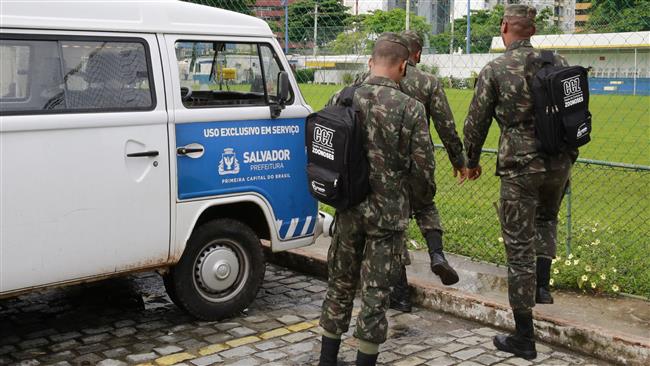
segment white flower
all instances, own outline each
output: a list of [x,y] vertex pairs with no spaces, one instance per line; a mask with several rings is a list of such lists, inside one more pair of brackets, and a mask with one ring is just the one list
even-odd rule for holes
[[553,274],[557,274],[555,275],[559,274],[559,270],[557,268],[553,270]]
[[588,276],[586,275],[582,275],[581,279],[584,283],[585,282],[588,280]]
[[573,257],[574,257],[572,253],[570,255],[569,253],[568,259],[573,259]]
[[580,261],[579,259],[575,259],[573,262],[574,265],[578,265]]
[[554,279],[551,278],[549,281],[549,283],[552,287],[554,284]]
[[595,289],[596,287],[596,283],[595,282],[591,282],[591,288]]
[[591,272],[592,269],[591,266],[587,265],[585,267],[585,271],[587,272]]
[[616,268],[612,268],[612,272],[615,273],[617,273],[617,269]]
[[611,287],[614,292],[618,292],[620,290],[618,286],[615,284],[613,285],[611,286],[613,287]]
[[571,260],[566,260],[565,263],[566,266],[570,266],[571,264]]
[[606,275],[605,274],[601,274],[600,277],[603,281],[604,280],[606,279]]
[[504,241],[503,237],[499,237],[497,240],[499,241],[497,242],[503,243]]
[[591,232],[594,233],[597,231],[597,227],[596,229],[595,227],[591,229]]

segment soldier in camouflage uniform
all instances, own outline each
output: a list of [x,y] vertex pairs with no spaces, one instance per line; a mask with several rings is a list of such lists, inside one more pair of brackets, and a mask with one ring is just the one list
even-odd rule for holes
[[391,284],[402,265],[402,248],[411,210],[408,197],[408,181],[419,180],[433,184],[433,147],[428,132],[424,106],[400,91],[398,83],[405,72],[408,49],[402,37],[394,33],[387,33],[378,38],[370,61],[372,76],[355,91],[354,104],[358,108],[360,121],[365,130],[364,137],[369,163],[370,192],[366,199],[357,206],[337,213],[335,232],[328,254],[328,288],[320,320],[323,336],[320,365],[336,365],[341,334],[348,330],[356,290],[360,281],[362,305],[357,318],[354,336],[359,339],[359,351],[357,355],[357,365],[376,365],[379,345],[386,340],[388,324],[385,314],[387,310]]
[[[433,125],[445,147],[449,158],[454,169],[454,176],[460,174],[462,180],[464,176],[465,164],[462,143],[456,131],[456,125],[443,88],[441,84],[435,76],[420,70],[416,66],[420,61],[423,43],[421,38],[415,31],[405,31],[401,34],[409,44],[409,57],[406,75],[400,82],[400,89],[406,94],[418,100],[424,105],[428,123],[433,116]],[[449,264],[444,256],[442,239],[443,229],[437,208],[434,201],[437,186],[428,184],[424,185],[413,181],[410,185],[410,200],[414,217],[427,244],[429,253],[431,270],[440,277],[443,284],[450,285],[458,282],[459,278],[456,272]],[[390,308],[410,313],[411,306],[405,266],[403,267],[390,298]],[[366,72],[356,77],[355,84],[361,84],[370,75]]]
[[[509,301],[513,310],[517,333],[510,336],[499,335],[494,338],[494,344],[498,349],[529,359],[536,358],[532,313],[536,300],[536,280],[547,289],[551,262],[556,253],[557,216],[573,162],[577,157],[577,150],[567,151],[555,156],[548,156],[539,151],[535,135],[533,102],[530,91],[529,82],[537,70],[530,67],[532,58],[540,57],[540,53],[531,46],[530,37],[534,34],[536,9],[525,5],[511,5],[506,7],[501,26],[501,34],[507,49],[504,54],[487,64],[479,74],[474,95],[464,127],[465,143],[468,160],[468,179],[477,179],[481,173],[479,162],[481,149],[487,135],[493,116],[501,129],[496,173],[501,179],[499,215],[508,263],[508,287]],[[548,302],[537,289],[537,302]],[[559,65],[566,65],[566,61],[557,55],[555,61]]]

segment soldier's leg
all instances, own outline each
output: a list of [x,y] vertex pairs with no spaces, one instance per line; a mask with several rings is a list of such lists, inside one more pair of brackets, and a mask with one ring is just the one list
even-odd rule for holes
[[535,271],[534,224],[538,187],[544,176],[540,173],[509,177],[501,177],[500,208],[500,218],[503,238],[505,243],[508,266],[508,287],[509,301],[514,313],[516,332],[512,335],[498,335],[494,337],[493,342],[497,349],[528,359],[536,358],[532,312],[535,302]]
[[[549,284],[552,259],[555,258],[557,249],[557,220],[558,214],[565,191],[568,184],[570,173],[570,165],[569,158],[565,156],[566,164],[553,164],[562,168],[560,169],[547,171],[544,175],[544,180],[539,189],[539,197],[536,212],[535,228],[536,230],[535,245],[537,260],[537,266],[536,270],[537,276],[536,303],[553,304]],[[561,159],[564,157],[560,156],[553,159]]]
[[320,324],[324,331],[321,352],[320,365],[336,365],[336,360],[340,344],[340,335],[348,330],[353,306],[354,296],[357,288],[365,238],[360,214],[355,214],[353,210],[337,214],[335,232],[328,253],[328,289],[323,303]]
[[451,285],[456,283],[460,280],[457,273],[451,266],[446,259],[443,252],[443,229],[438,211],[434,201],[436,190],[435,184],[431,186],[412,187],[410,198],[414,216],[422,234],[426,241],[431,262],[430,263],[431,270],[441,278],[441,282],[445,285]]
[[391,284],[399,273],[401,265],[401,254],[405,232],[381,229],[368,223],[366,234],[366,243],[364,256],[361,267],[361,298],[362,302],[360,312],[357,317],[357,321],[354,336],[360,340],[360,357],[373,356],[375,360],[379,344],[385,342],[388,328],[386,313]]

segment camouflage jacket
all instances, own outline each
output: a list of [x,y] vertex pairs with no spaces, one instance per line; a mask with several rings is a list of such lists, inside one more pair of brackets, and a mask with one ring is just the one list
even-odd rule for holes
[[[500,176],[510,176],[545,171],[544,156],[538,149],[535,135],[533,102],[527,80],[532,80],[534,69],[526,70],[526,60],[532,52],[539,58],[539,52],[533,48],[529,40],[517,40],[509,46],[504,54],[488,63],[479,74],[469,112],[464,124],[464,145],[467,153],[468,167],[473,168],[478,165],[482,148],[493,118],[497,120],[500,130],[496,174]],[[566,60],[557,54],[554,62],[558,65],[567,65]],[[571,151],[570,155],[577,155],[577,151]]]
[[[358,208],[369,221],[382,228],[393,230],[405,230],[409,224],[410,206],[408,198],[407,182],[415,180],[433,185],[434,163],[433,147],[427,127],[425,110],[421,103],[400,91],[397,83],[384,77],[371,77],[358,87],[355,93],[354,103],[359,110],[361,123],[365,128],[365,148],[368,154],[370,168],[369,172],[371,191],[366,200],[361,203]],[[329,100],[334,101],[338,100],[338,94]]]
[[[409,60],[406,75],[400,83],[400,89],[405,93],[421,102],[425,107],[427,122],[433,118],[433,123],[437,133],[445,147],[452,165],[455,167],[460,168],[465,166],[465,162],[462,143],[457,133],[453,115],[443,88],[441,84],[435,76],[420,70],[413,64]],[[369,71],[357,76],[354,83],[356,86],[369,77]]]

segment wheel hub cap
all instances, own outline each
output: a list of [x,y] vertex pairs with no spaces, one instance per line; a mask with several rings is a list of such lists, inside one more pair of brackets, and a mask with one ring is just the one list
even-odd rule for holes
[[206,254],[199,266],[198,270],[201,282],[208,290],[217,292],[226,290],[235,283],[239,272],[239,262],[238,258],[234,252],[227,248],[220,247],[214,249]]

